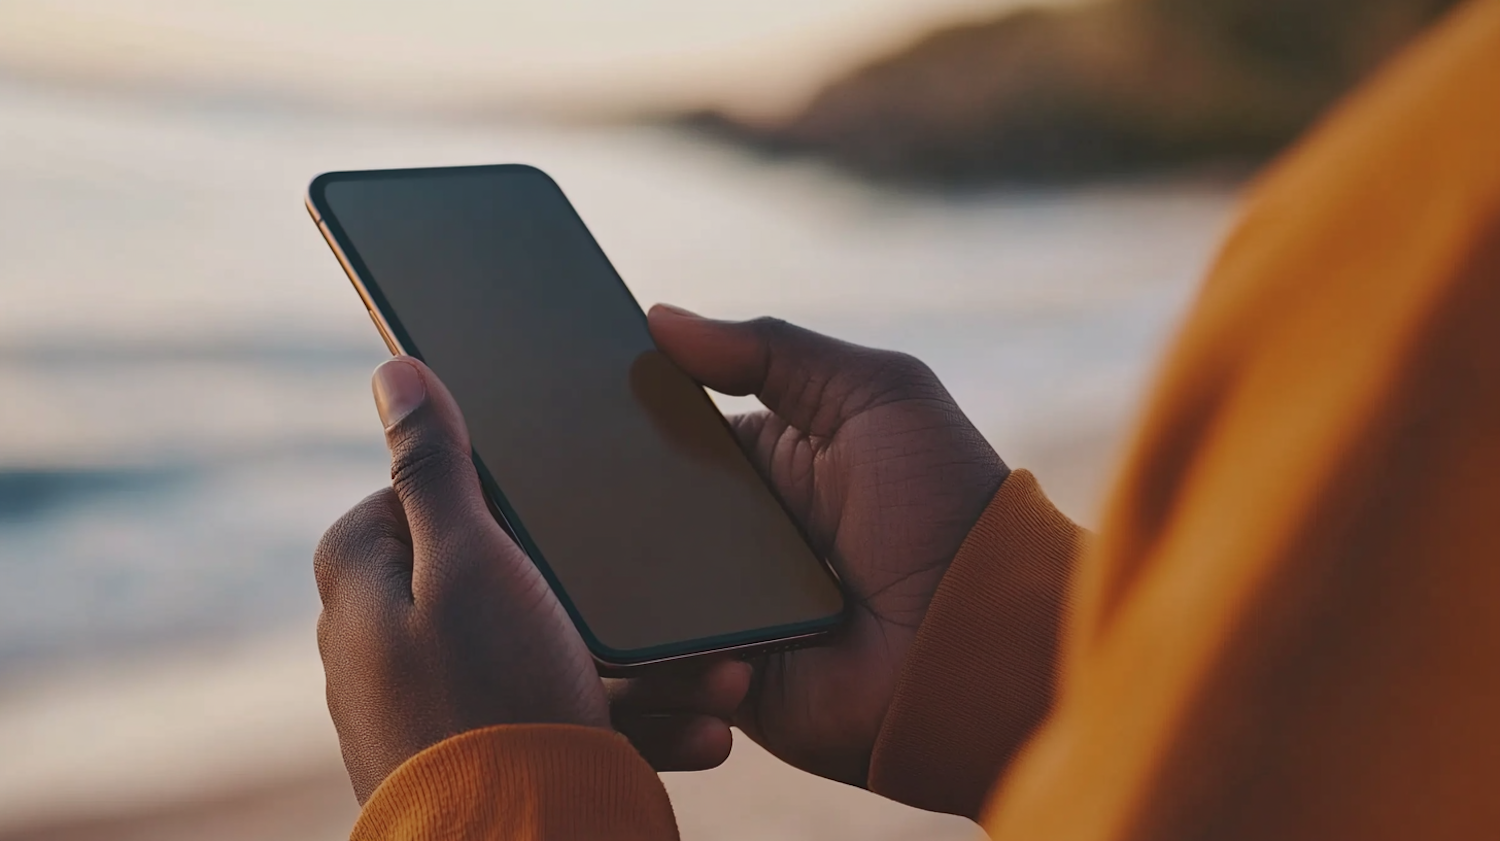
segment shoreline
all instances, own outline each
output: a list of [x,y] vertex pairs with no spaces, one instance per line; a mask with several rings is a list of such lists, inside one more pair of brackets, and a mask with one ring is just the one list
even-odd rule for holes
[[[274,838],[290,841],[345,838],[358,811],[344,773],[335,735],[324,706],[322,671],[310,623],[262,638],[139,652],[109,663],[76,663],[54,671],[20,674],[0,685],[0,743],[22,761],[0,769],[0,841],[174,841],[210,837],[227,841]],[[663,775],[686,841],[769,839],[969,839],[976,831],[969,821],[906,808],[867,792],[789,769],[737,732],[734,752],[726,766],[708,772]],[[1052,497],[1072,516],[1089,515],[1111,465],[1116,436],[1099,429],[1097,434],[1048,441],[1007,454],[1008,463],[1035,471]]]
[[[65,674],[37,676],[0,696],[0,740],[27,761],[0,770],[0,841],[184,841],[210,837],[220,841],[330,841],[346,837],[358,813],[323,702],[321,668],[310,633],[305,638],[285,636],[219,649],[197,649],[101,670],[74,669]],[[685,841],[728,841],[777,838],[815,841],[973,838],[974,826],[966,820],[914,810],[849,786],[816,778],[786,766],[738,733],[730,762],[710,772],[663,774]]]

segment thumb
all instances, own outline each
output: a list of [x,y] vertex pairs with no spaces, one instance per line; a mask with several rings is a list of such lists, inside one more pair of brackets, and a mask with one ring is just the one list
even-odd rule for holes
[[947,397],[935,376],[923,363],[905,354],[860,346],[832,338],[771,317],[739,322],[708,319],[676,307],[657,304],[648,314],[651,333],[661,351],[697,382],[716,391],[736,395],[754,394],[769,410],[788,423],[813,435],[831,435],[844,420],[878,403],[914,397]]
[[[408,356],[398,356],[378,366],[372,378],[372,387],[392,458],[392,486],[407,517],[418,568],[446,538],[471,530],[476,522],[491,521],[472,459],[468,433],[460,411],[451,394],[431,370],[421,362]],[[422,569],[413,569],[414,577],[421,577]]]

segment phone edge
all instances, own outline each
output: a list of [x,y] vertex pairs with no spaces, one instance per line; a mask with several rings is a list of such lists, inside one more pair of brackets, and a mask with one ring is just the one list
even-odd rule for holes
[[[581,634],[600,675],[608,677],[621,677],[680,661],[716,656],[734,655],[742,659],[814,646],[826,638],[842,625],[847,614],[847,595],[844,609],[825,620],[811,620],[812,628],[772,638],[729,643],[696,650],[640,659],[612,660],[601,654],[600,648],[615,651],[596,639],[591,632]],[[377,331],[393,356],[408,354],[367,287],[320,213],[314,191],[320,183],[339,175],[382,170],[332,171],[319,174],[309,183],[304,196],[304,205],[310,217],[354,288]],[[504,511],[485,491],[487,507],[521,550],[526,551]],[[561,189],[546,171],[520,164],[537,171]],[[456,169],[465,167],[442,167],[433,169]],[[555,586],[549,574],[549,587]],[[818,559],[827,568],[827,560]],[[477,463],[476,468],[489,472]],[[839,577],[829,568],[836,581]]]

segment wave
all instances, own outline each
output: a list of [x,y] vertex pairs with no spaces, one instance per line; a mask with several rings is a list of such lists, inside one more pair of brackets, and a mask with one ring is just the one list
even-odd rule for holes
[[221,363],[225,362],[304,366],[310,362],[368,367],[385,357],[384,345],[371,333],[343,334],[327,331],[290,334],[273,330],[263,332],[175,338],[92,336],[78,334],[35,337],[22,341],[0,341],[0,364],[46,367],[78,364],[122,366],[184,362]]
[[0,523],[37,520],[57,511],[98,497],[125,493],[154,491],[185,478],[182,469],[124,467],[119,468],[37,469],[0,469]]

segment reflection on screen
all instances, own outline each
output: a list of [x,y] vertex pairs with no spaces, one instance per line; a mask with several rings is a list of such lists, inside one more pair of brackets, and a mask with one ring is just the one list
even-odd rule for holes
[[706,395],[653,347],[642,313],[562,193],[547,176],[526,166],[351,175],[326,182],[324,197],[331,227],[340,228],[413,350],[443,378],[464,411],[476,452],[589,632],[610,649],[630,651],[817,621],[839,612],[838,589],[736,444]]

